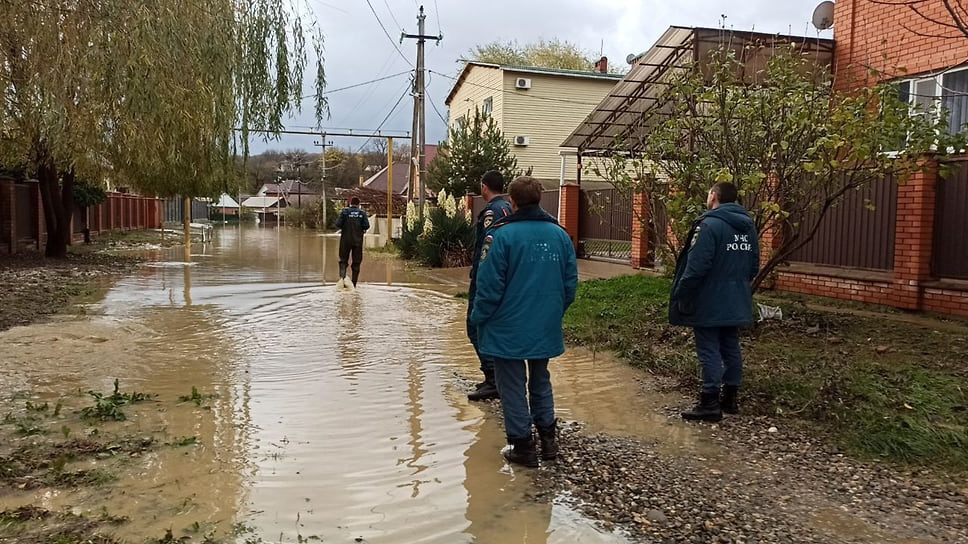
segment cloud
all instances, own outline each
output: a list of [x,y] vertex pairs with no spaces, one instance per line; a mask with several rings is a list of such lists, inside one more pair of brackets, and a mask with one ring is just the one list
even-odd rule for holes
[[[523,44],[539,39],[560,38],[574,43],[594,56],[603,51],[612,64],[623,63],[627,54],[645,51],[670,25],[732,28],[742,30],[813,35],[816,31],[808,23],[818,0],[748,0],[742,3],[731,0],[489,0],[485,2],[462,0],[425,1],[426,34],[444,33],[440,44],[426,43],[426,68],[456,77],[458,62],[474,45],[500,40],[515,40]],[[309,1],[326,38],[325,69],[330,90],[379,78],[411,68],[416,48],[414,40],[399,41],[401,30],[416,34],[416,3],[412,0],[369,0],[390,37],[384,33],[366,2]],[[406,75],[329,95],[331,117],[323,126],[374,130],[405,91],[410,78]],[[443,101],[455,81],[428,73],[428,94],[444,118],[447,114]],[[411,131],[412,99],[408,94],[382,127],[398,131]],[[253,153],[267,149],[312,148],[314,137],[285,136],[278,143],[253,142]],[[434,143],[446,137],[446,126],[428,101],[426,112],[428,143]],[[302,112],[286,123],[288,128],[304,129],[313,125],[311,100],[305,100]],[[364,143],[361,139],[333,138],[338,146],[355,150]]]

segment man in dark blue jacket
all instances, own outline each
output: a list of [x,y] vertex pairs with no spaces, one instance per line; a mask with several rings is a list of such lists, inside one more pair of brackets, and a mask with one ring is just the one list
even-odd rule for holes
[[485,236],[495,222],[511,214],[511,206],[501,195],[504,190],[505,181],[503,175],[496,170],[486,171],[481,180],[481,194],[487,203],[485,207],[479,214],[477,218],[475,247],[472,253],[472,264],[470,272],[470,282],[468,296],[467,322],[466,327],[468,337],[471,342],[480,361],[480,368],[484,376],[484,381],[477,384],[475,391],[468,394],[468,399],[472,401],[495,399],[499,397],[495,379],[494,362],[492,357],[482,354],[478,348],[478,327],[470,324],[470,316],[474,308],[474,301],[477,288],[477,274]]
[[363,251],[363,240],[364,234],[370,227],[366,212],[358,207],[360,202],[359,197],[351,197],[350,206],[342,210],[334,225],[341,230],[339,250],[339,273],[341,281],[345,281],[347,267],[349,258],[352,252],[352,282],[355,287],[359,277]]
[[538,457],[532,433],[532,422],[537,429],[541,445],[541,459],[554,460],[558,453],[553,393],[548,365],[550,359],[564,353],[562,322],[565,311],[574,300],[577,287],[577,266],[574,248],[568,234],[539,206],[542,190],[540,182],[533,178],[522,176],[513,181],[509,188],[514,214],[497,222],[484,240],[479,266],[477,290],[470,322],[479,327],[479,349],[482,354],[493,357],[509,447],[503,453],[509,462],[532,467],[538,466]]
[[723,413],[738,413],[737,396],[742,377],[742,359],[737,328],[753,324],[751,283],[757,273],[759,265],[759,250],[756,227],[746,209],[737,203],[737,188],[731,182],[716,183],[708,193],[707,202],[708,211],[697,219],[688,234],[685,247],[678,257],[669,308],[670,324],[693,327],[697,353],[702,369],[702,388],[698,405],[692,410],[680,414],[686,420],[720,421]]

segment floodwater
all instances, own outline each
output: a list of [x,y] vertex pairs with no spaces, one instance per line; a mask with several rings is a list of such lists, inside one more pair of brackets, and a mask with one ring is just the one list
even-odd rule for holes
[[[337,289],[337,238],[292,229],[218,228],[213,243],[153,253],[153,261],[113,286],[102,300],[85,307],[87,316],[0,332],[0,389],[75,408],[90,402],[79,391],[110,391],[116,377],[122,390],[156,394],[153,401],[128,407],[128,421],[103,425],[128,435],[160,437],[168,443],[195,436],[196,445],[159,447],[126,464],[118,481],[99,487],[0,496],[0,509],[29,504],[130,517],[115,535],[133,540],[192,531],[226,530],[241,523],[270,542],[296,542],[313,536],[327,542],[364,541],[386,543],[442,542],[625,543],[623,536],[604,532],[561,501],[535,502],[529,471],[508,467],[499,453],[505,439],[499,420],[465,398],[468,383],[478,380],[477,362],[463,332],[466,302],[452,295],[466,290],[466,271],[423,271],[373,251],[366,252],[359,289]],[[581,421],[594,431],[649,437],[665,448],[703,451],[711,448],[693,428],[669,424],[650,407],[664,400],[642,396],[635,371],[603,355],[574,349],[553,362],[557,411],[561,419]],[[198,404],[180,400],[194,389],[205,399]]]

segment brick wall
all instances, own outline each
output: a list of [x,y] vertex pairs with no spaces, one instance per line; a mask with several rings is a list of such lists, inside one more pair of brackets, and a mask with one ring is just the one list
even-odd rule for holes
[[779,270],[774,288],[783,290],[876,304],[911,310],[922,310],[952,315],[968,316],[968,281],[935,280],[932,276],[930,266],[933,243],[933,231],[938,173],[937,164],[929,163],[924,171],[913,175],[903,184],[898,187],[897,200],[897,219],[895,227],[894,268],[891,272],[866,272],[854,269],[819,266],[795,266]]
[[638,193],[633,195],[632,233],[631,264],[633,268],[637,269],[651,267],[652,264],[649,258],[649,208],[646,193]]
[[[835,4],[834,24],[836,45],[834,58],[838,88],[847,88],[873,83],[874,79],[869,76],[867,67],[875,68],[887,79],[928,72],[960,64],[968,58],[968,39],[956,30],[944,27],[927,19],[948,22],[953,21],[941,1],[919,2],[917,7],[927,18],[919,16],[905,6],[876,4],[868,0],[838,0]],[[906,73],[898,71],[898,67],[906,69]]]
[[578,248],[579,216],[580,186],[576,184],[568,183],[560,187],[558,218],[559,222],[565,229],[572,241],[574,246]]

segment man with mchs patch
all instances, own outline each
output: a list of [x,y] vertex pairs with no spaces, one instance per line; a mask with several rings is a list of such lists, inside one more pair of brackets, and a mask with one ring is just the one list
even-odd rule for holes
[[735,184],[725,182],[715,184],[707,195],[707,211],[695,221],[687,237],[685,246],[678,258],[669,307],[670,324],[693,327],[697,354],[702,370],[702,387],[698,404],[694,409],[681,414],[685,420],[721,421],[723,412],[734,414],[738,412],[737,398],[742,378],[742,364],[738,328],[751,326],[753,322],[751,284],[759,269],[759,249],[756,226],[745,208],[737,203],[738,193]]
[[359,207],[360,201],[358,197],[351,197],[350,206],[343,209],[336,221],[336,227],[341,230],[339,249],[339,269],[340,281],[345,283],[346,271],[350,255],[352,254],[352,282],[355,288],[359,277],[363,251],[363,242],[364,234],[370,227],[366,212]]
[[467,395],[470,401],[478,401],[499,398],[495,380],[494,359],[481,353],[478,348],[478,327],[470,324],[470,316],[474,307],[474,302],[477,286],[477,273],[485,237],[488,231],[495,222],[511,214],[511,206],[502,196],[505,181],[503,175],[499,171],[492,170],[485,173],[481,180],[481,194],[487,203],[485,207],[477,217],[475,246],[472,254],[466,328],[468,337],[474,347],[480,362],[480,368],[484,376],[484,381],[478,383],[474,391]]
[[539,466],[539,456],[533,436],[533,426],[537,431],[540,443],[540,458],[549,462],[558,457],[553,391],[548,360],[564,353],[562,320],[566,310],[575,298],[578,277],[575,252],[571,239],[558,222],[540,207],[542,188],[539,180],[522,175],[508,186],[514,213],[496,222],[484,240],[479,265],[477,290],[470,322],[479,327],[479,352],[493,358],[509,447],[502,452],[509,462],[530,467]]

